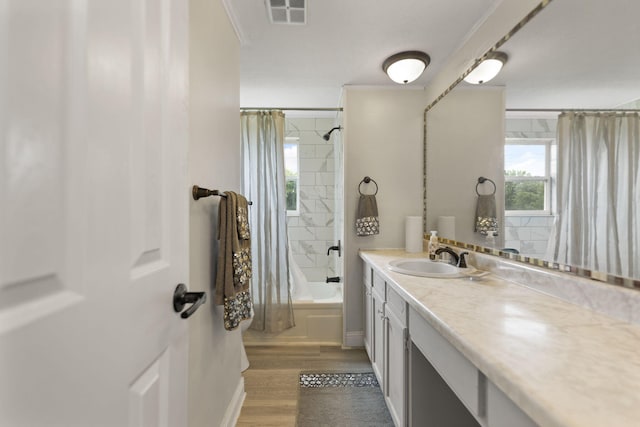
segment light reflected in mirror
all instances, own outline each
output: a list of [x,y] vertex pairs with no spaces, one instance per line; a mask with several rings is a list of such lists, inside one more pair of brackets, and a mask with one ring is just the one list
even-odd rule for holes
[[[625,170],[629,156],[639,161],[638,135],[633,136],[625,149],[614,156],[608,171],[616,174],[615,185],[590,176],[599,162],[606,158],[604,151],[594,152],[587,164],[577,156],[558,149],[558,117],[564,110],[594,110],[605,112],[640,109],[640,79],[637,72],[640,68],[640,28],[636,22],[640,12],[640,2],[625,0],[613,0],[609,2],[585,2],[581,0],[555,0],[500,47],[510,58],[498,77],[477,89],[463,82],[452,92],[503,88],[506,109],[503,163],[505,174],[502,180],[504,204],[502,231],[494,246],[553,263],[600,271],[613,275],[640,279],[636,248],[640,243],[640,232],[634,224],[639,222],[637,192],[632,178],[640,176],[638,170]],[[581,179],[588,190],[580,196],[562,189],[567,179]],[[606,198],[566,204],[566,197],[588,198],[588,193],[595,193],[599,186],[606,186]],[[612,199],[627,197],[626,214],[611,214]],[[613,250],[618,258],[604,262],[600,258],[612,258],[611,251],[600,252],[592,247],[613,246],[612,234],[623,248]],[[572,231],[563,230],[560,218],[572,217]],[[490,246],[490,242],[474,238],[463,240],[470,244]],[[577,122],[566,114],[562,118],[563,127],[571,127]],[[600,145],[612,150],[621,150],[620,146],[603,140]],[[618,121],[616,127],[635,126]],[[604,122],[597,122],[595,128],[609,126]],[[585,236],[597,233],[598,237],[591,239]],[[565,233],[564,242],[558,233]],[[430,208],[427,195],[427,215]],[[458,224],[458,229],[470,224]],[[588,251],[580,246],[592,246]]]

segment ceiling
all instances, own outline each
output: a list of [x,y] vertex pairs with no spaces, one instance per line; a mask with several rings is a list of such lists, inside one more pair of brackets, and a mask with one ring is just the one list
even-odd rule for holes
[[241,107],[292,107],[333,108],[339,106],[342,86],[347,85],[399,86],[389,80],[381,67],[384,60],[393,54],[408,50],[422,50],[430,55],[431,63],[425,72],[412,86],[425,86],[444,64],[449,56],[470,37],[474,29],[501,0],[400,0],[392,1],[370,0],[308,0],[307,25],[270,24],[264,0],[236,0],[227,2],[227,6],[241,39]]
[[619,107],[640,98],[640,26],[638,22],[640,14],[640,2],[636,0],[554,0],[537,16],[499,49],[509,55],[509,60],[499,75],[491,84],[506,86],[506,108],[557,108],[611,109]]
[[[502,0],[401,0],[391,1],[369,0],[307,0],[307,25],[270,24],[265,0],[233,0],[225,3],[241,41],[241,107],[282,107],[333,108],[339,106],[342,87],[347,85],[400,87],[390,81],[381,68],[382,62],[390,55],[407,50],[423,50],[431,56],[431,63],[423,75],[408,86],[423,87],[443,68],[449,57],[468,40],[476,29]],[[637,22],[640,11],[640,2],[636,0],[555,0],[500,49],[509,55],[509,60],[500,75],[489,84],[507,86],[507,108],[614,108],[640,97],[640,26]]]

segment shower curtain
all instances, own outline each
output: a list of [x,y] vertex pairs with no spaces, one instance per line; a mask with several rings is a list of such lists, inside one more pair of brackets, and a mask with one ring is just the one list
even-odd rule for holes
[[561,114],[558,121],[558,181],[557,204],[558,214],[550,242],[550,253],[559,263],[579,266],[588,269],[625,277],[640,277],[640,266],[636,258],[640,250],[640,116],[636,113],[581,113],[574,112]]
[[250,329],[272,333],[276,333],[295,326],[289,278],[287,225],[286,220],[286,203],[284,157],[284,114],[280,111],[241,112],[241,135],[243,190],[246,197],[253,202],[250,211],[252,231],[252,249],[253,271],[251,290],[254,307],[254,318]]

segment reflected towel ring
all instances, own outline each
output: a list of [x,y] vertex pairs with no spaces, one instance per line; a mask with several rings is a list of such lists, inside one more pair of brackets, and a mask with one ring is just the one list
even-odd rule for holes
[[485,183],[486,181],[490,182],[493,186],[493,192],[490,194],[488,195],[494,195],[496,192],[497,187],[494,181],[488,178],[483,177],[479,177],[478,180],[476,187],[476,192],[478,196],[482,195],[478,192],[478,186],[481,184]]
[[358,190],[360,194],[360,195],[364,195],[361,190],[361,187],[362,183],[369,184],[367,183],[373,182],[373,183],[375,186],[375,191],[373,195],[377,195],[378,190],[378,186],[375,180],[374,180],[368,176],[365,176],[358,186]]

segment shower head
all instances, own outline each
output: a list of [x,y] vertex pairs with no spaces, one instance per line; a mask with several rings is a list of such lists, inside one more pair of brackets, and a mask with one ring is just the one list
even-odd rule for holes
[[329,141],[331,133],[335,130],[342,130],[342,128],[343,127],[340,126],[332,128],[329,132],[324,135],[323,134],[323,139],[327,141]]

